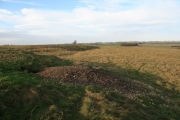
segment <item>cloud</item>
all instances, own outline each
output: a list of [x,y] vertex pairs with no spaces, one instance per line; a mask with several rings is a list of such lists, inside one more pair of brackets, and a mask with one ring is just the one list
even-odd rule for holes
[[41,6],[42,5],[34,2],[27,2],[14,0],[0,0],[0,1],[5,2],[11,3],[24,4],[33,5],[37,6]]
[[[157,38],[162,40],[167,38],[180,39],[180,35],[176,35],[168,34],[168,30],[173,28],[175,34],[178,30],[179,32],[178,25],[180,29],[180,8],[178,7],[180,4],[177,0],[160,0],[156,1],[148,0],[80,0],[80,5],[75,7],[72,11],[48,10],[34,9],[24,8],[20,10],[22,11],[15,12],[3,9],[0,9],[0,21],[3,21],[12,24],[11,29],[11,33],[16,33],[14,35],[10,34],[0,33],[2,34],[11,36],[18,39],[26,39],[33,38],[29,36],[33,36],[36,40],[44,38],[44,40],[51,37],[56,41],[59,39],[65,42],[65,38],[70,41],[71,38],[73,40],[77,38],[82,42],[87,40],[94,39],[93,41],[103,40],[106,41],[110,40],[117,41],[122,39],[127,40],[139,39],[143,40],[148,40],[152,39],[157,40]],[[15,37],[15,35],[21,36],[22,37]],[[165,28],[169,28],[166,31]],[[4,26],[3,29],[0,28],[2,30],[4,30]],[[22,31],[17,33],[17,31]],[[44,35],[45,37],[41,37]]]
[[93,36],[79,35],[36,35],[28,34],[24,31],[18,31],[14,30],[10,31],[2,31],[1,29],[0,34],[0,45],[8,44],[13,45],[19,45],[40,44],[56,44],[71,43],[75,40],[77,40],[78,43],[84,43],[86,40],[86,44],[89,41],[94,42],[99,42],[101,37],[98,38],[100,39],[98,40],[95,39],[99,36]]
[[0,13],[3,14],[12,14],[12,12],[5,9],[0,9]]

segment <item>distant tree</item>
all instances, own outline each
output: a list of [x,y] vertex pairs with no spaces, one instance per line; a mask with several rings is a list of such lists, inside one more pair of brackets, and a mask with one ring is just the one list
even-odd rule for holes
[[72,44],[77,44],[77,40],[74,40]]

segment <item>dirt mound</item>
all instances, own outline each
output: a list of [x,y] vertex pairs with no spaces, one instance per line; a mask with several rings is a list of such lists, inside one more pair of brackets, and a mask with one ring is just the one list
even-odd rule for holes
[[123,79],[107,71],[104,71],[86,67],[74,66],[66,66],[62,67],[53,67],[47,68],[43,71],[38,73],[38,75],[43,76],[43,77],[49,79],[47,80],[52,80],[59,83],[70,83],[75,85],[79,84],[88,85],[94,85],[102,87],[108,90],[115,91],[120,93],[124,95],[132,96],[137,95],[147,94],[151,93],[153,88],[151,86],[141,82],[135,80],[129,79]]

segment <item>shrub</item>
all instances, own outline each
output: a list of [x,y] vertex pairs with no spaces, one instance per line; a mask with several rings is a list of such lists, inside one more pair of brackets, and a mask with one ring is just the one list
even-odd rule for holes
[[122,45],[120,46],[138,46],[138,43],[125,42],[120,44]]

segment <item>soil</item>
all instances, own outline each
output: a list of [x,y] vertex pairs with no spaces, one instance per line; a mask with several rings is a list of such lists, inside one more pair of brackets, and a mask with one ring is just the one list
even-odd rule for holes
[[123,79],[112,73],[108,71],[85,67],[79,66],[65,66],[61,67],[51,67],[47,68],[43,71],[38,73],[37,74],[44,77],[46,81],[47,80],[50,80],[56,82],[60,84],[69,83],[75,85],[93,85],[101,87],[106,89],[112,91],[118,92],[124,95],[129,97],[133,97],[138,95],[147,94],[152,94],[153,88],[149,85],[142,82],[130,79]]

